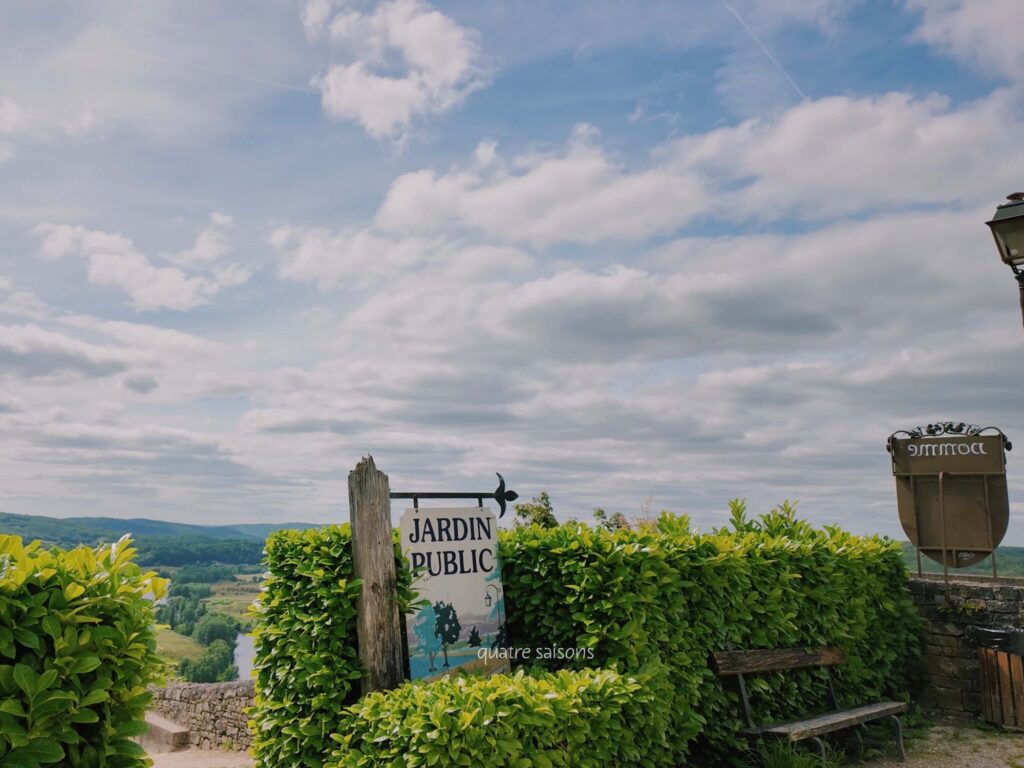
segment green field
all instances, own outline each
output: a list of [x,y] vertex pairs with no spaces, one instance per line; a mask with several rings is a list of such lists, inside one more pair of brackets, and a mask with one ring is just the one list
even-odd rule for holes
[[205,648],[191,639],[175,633],[166,625],[157,625],[157,646],[159,655],[176,666],[184,658],[197,660]]
[[213,592],[212,596],[201,601],[205,603],[209,612],[225,614],[237,619],[247,628],[250,624],[250,619],[248,615],[248,608],[258,596],[260,591],[260,575],[240,575],[235,582],[218,582],[211,585]]

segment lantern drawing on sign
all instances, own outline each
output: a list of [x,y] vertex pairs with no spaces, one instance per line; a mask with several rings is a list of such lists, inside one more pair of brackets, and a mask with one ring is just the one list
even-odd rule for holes
[[495,624],[497,628],[496,633],[490,645],[491,648],[505,648],[508,644],[503,595],[503,591],[500,582],[501,577],[499,569],[495,569],[495,572],[488,577],[488,581],[497,581],[498,583],[491,583],[486,586],[484,604],[491,610],[487,619]]

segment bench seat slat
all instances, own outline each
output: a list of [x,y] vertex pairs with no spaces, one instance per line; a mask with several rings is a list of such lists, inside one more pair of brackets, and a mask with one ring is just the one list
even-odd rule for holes
[[901,713],[908,709],[904,702],[880,702],[872,704],[824,714],[809,718],[762,726],[742,731],[743,735],[749,738],[764,736],[774,736],[796,741],[825,734],[884,717]]
[[718,675],[723,676],[839,665],[845,662],[845,655],[840,649],[827,647],[818,649],[796,648],[722,651],[712,654],[712,666]]

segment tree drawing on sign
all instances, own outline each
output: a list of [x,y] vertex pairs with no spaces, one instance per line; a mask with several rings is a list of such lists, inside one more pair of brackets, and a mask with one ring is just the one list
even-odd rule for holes
[[491,649],[508,647],[508,640],[506,626],[504,622],[500,624],[500,625],[494,639],[491,644]]
[[418,612],[415,624],[413,626],[413,631],[417,639],[417,648],[428,658],[430,672],[436,672],[435,660],[442,647],[442,643],[436,633],[436,623],[437,617],[433,607],[428,605]]
[[450,603],[439,601],[434,606],[434,611],[436,615],[435,628],[435,634],[441,642],[444,655],[444,667],[449,667],[448,646],[458,641],[461,631],[461,627],[454,606]]
[[479,647],[482,641],[476,626],[474,626],[471,631],[467,642],[470,647]]

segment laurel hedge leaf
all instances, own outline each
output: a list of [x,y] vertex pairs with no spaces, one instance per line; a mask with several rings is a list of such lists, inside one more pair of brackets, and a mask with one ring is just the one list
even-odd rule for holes
[[157,657],[151,601],[161,597],[167,584],[152,573],[144,572],[132,561],[134,551],[128,538],[101,548],[45,549],[38,541],[26,545],[20,537],[0,534],[0,653],[9,663],[0,663],[0,766],[16,768],[59,765],[80,768],[142,768],[152,763],[129,736],[138,733],[150,698],[145,686],[155,681],[161,665]]

